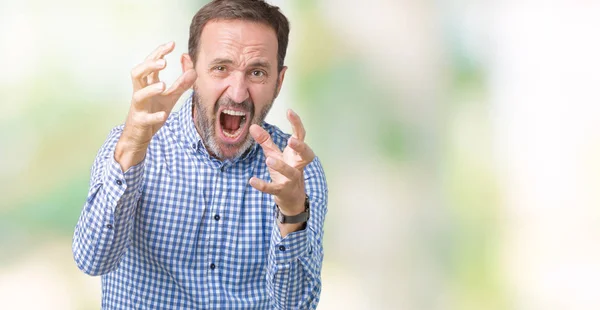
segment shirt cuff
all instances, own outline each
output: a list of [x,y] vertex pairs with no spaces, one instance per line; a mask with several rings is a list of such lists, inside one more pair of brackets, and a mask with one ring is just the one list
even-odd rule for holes
[[131,198],[137,199],[137,197],[141,192],[143,180],[144,168],[144,161],[143,161],[123,172],[119,163],[111,156],[107,163],[105,171],[103,184],[106,188],[106,191],[110,199],[118,202],[115,207],[118,214],[124,210],[120,210],[123,201],[127,201]]
[[276,264],[285,264],[294,261],[310,252],[308,238],[308,226],[304,229],[287,234],[286,237],[282,238],[278,225],[274,222],[274,227],[271,239],[271,256]]

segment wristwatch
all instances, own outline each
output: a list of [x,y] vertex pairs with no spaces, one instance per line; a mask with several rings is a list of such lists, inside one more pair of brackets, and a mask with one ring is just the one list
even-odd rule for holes
[[276,205],[276,217],[279,222],[283,224],[285,224],[290,223],[288,224],[302,223],[307,222],[310,216],[310,204],[308,195],[305,194],[305,202],[304,204],[305,208],[304,212],[301,213],[297,215],[291,216],[287,216],[282,213],[281,212],[279,206]]

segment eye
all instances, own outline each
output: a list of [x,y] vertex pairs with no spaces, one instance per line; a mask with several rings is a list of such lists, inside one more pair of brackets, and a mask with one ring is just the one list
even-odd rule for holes
[[220,73],[227,72],[227,67],[222,65],[217,65],[213,67],[209,70],[216,73]]
[[260,70],[253,70],[251,73],[252,76],[255,77],[264,77],[266,75],[265,72],[264,72]]

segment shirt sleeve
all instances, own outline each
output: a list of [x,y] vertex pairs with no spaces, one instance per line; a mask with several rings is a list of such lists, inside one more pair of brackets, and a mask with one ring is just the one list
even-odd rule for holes
[[321,271],[324,252],[322,243],[324,218],[327,212],[328,191],[325,177],[320,161],[317,158],[305,168],[305,187],[310,200],[310,216],[305,229],[291,233],[282,238],[278,227],[275,223],[271,236],[270,248],[268,257],[267,280],[268,293],[276,309],[316,309],[321,294]]
[[144,161],[130,168],[124,173],[114,158],[114,152],[116,144],[123,130],[123,125],[112,130],[97,156],[92,168],[90,186],[86,202],[75,229],[72,248],[75,261],[78,267],[87,274],[95,276],[109,273],[117,268],[122,257],[130,243],[131,234],[136,207],[141,194],[144,170]]

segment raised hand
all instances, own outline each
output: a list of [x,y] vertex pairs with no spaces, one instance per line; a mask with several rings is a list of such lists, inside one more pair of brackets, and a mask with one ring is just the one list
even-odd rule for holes
[[276,203],[283,214],[292,216],[304,212],[305,189],[303,171],[305,166],[312,162],[315,156],[313,151],[304,141],[306,133],[300,118],[297,114],[289,109],[287,116],[292,125],[293,130],[293,134],[288,141],[288,144],[282,152],[272,140],[269,134],[261,127],[257,125],[252,125],[250,129],[250,133],[257,143],[259,143],[265,153],[266,161],[271,179],[271,184],[265,181],[255,177],[250,178],[250,185],[262,192],[273,195]]
[[172,52],[175,46],[174,42],[169,42],[158,47],[140,64],[131,70],[131,76],[133,87],[132,101],[123,132],[117,144],[115,151],[115,159],[124,171],[142,161],[150,141],[154,135],[164,124],[176,103],[183,93],[192,86],[197,77],[196,72],[192,69],[186,71],[165,91],[165,83],[159,80],[159,72],[167,66],[164,56]]

